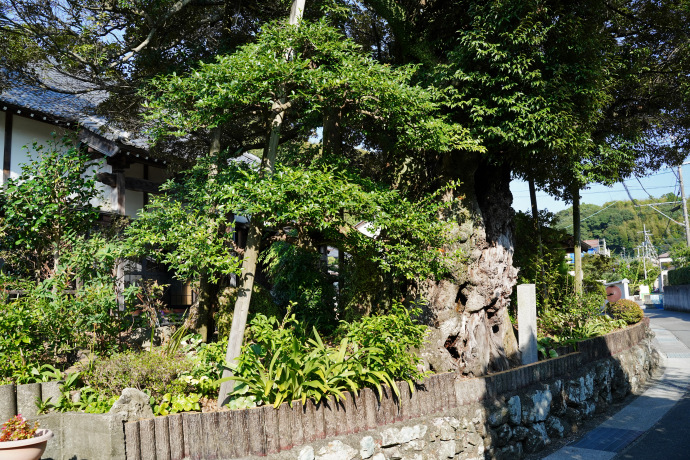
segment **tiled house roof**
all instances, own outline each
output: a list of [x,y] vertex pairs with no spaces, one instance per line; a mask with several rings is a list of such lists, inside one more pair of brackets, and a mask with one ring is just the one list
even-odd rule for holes
[[[140,134],[133,134],[124,130],[120,129],[103,116],[95,114],[96,106],[107,98],[107,92],[100,90],[90,90],[80,82],[68,84],[64,78],[60,79],[52,78],[49,83],[51,87],[83,92],[76,94],[71,94],[40,88],[26,84],[18,84],[6,89],[0,93],[0,108],[7,110],[9,105],[13,109],[17,109],[17,113],[40,120],[53,122],[59,121],[68,125],[78,125],[89,132],[114,143],[119,144],[123,149],[127,147],[144,150],[149,148],[148,138]],[[111,156],[120,149],[106,149],[93,145],[93,147],[105,154]]]

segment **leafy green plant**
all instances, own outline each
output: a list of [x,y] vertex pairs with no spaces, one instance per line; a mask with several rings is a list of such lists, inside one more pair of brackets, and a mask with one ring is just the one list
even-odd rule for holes
[[58,366],[67,362],[71,354],[80,349],[90,349],[96,352],[112,352],[120,346],[119,335],[127,326],[122,316],[111,313],[117,310],[117,302],[112,283],[97,279],[86,280],[76,289],[71,289],[73,280],[68,271],[60,266],[54,277],[38,282],[14,279],[0,274],[0,289],[20,291],[21,295],[2,304],[3,313],[0,317],[0,328],[6,332],[0,335],[0,376],[14,376],[22,380],[34,378],[31,367],[49,364]]
[[379,359],[371,362],[372,368],[388,373],[394,380],[402,380],[410,382],[424,378],[425,374],[419,371],[418,366],[420,359],[413,351],[421,348],[424,343],[428,328],[415,320],[421,313],[421,309],[414,307],[408,308],[398,302],[393,302],[388,313],[363,317],[356,321],[348,322],[341,322],[338,332],[339,337],[345,336],[351,343],[356,344],[363,349],[368,349],[370,354],[377,354]]
[[81,411],[87,413],[92,413],[96,414],[108,412],[119,398],[119,395],[108,395],[91,387],[82,387],[79,391],[78,398],[71,406],[70,410],[75,411]]
[[55,273],[62,257],[71,250],[73,234],[85,234],[98,216],[98,210],[90,201],[99,195],[94,174],[88,173],[96,168],[97,164],[86,151],[79,148],[72,138],[54,136],[47,146],[34,143],[29,154],[29,161],[23,165],[20,177],[9,179],[0,197],[0,206],[3,216],[0,226],[0,258],[5,260],[7,271],[36,280],[46,279]]
[[628,324],[634,324],[640,322],[644,316],[644,312],[636,302],[628,299],[621,299],[616,302],[607,304],[606,310],[609,315],[615,319],[622,320]]
[[277,407],[284,401],[313,399],[319,401],[330,394],[341,398],[344,391],[358,392],[363,387],[373,387],[382,393],[382,385],[388,385],[397,393],[396,378],[407,380],[413,389],[413,379],[421,378],[425,375],[416,369],[417,360],[409,349],[422,345],[426,331],[425,327],[415,324],[411,316],[418,313],[417,309],[407,310],[396,304],[391,314],[362,319],[360,322],[342,323],[334,344],[326,343],[314,327],[309,335],[293,314],[289,314],[279,323],[277,319],[258,315],[251,321],[249,329],[249,342],[244,348],[238,362],[233,364],[235,375],[232,379],[240,383],[231,395],[231,407],[243,407],[254,404],[272,404]]
[[537,345],[538,353],[541,355],[542,359],[553,358],[558,357],[558,352],[554,349],[559,345],[551,338],[538,338]]
[[[235,287],[227,287],[218,298],[218,311],[215,316],[215,321],[218,331],[219,339],[227,339],[230,332],[234,310],[238,289]],[[255,283],[252,290],[250,310],[250,320],[257,314],[262,314],[268,317],[283,317],[287,309],[277,306],[269,290]]]
[[262,258],[273,286],[272,293],[277,304],[286,310],[291,301],[300,306],[296,316],[302,321],[308,321],[312,324],[318,324],[322,331],[325,325],[333,327],[338,324],[334,314],[336,294],[332,279],[324,268],[319,252],[298,247],[283,241],[276,241],[268,250],[263,253]]
[[668,271],[668,283],[673,286],[684,285],[690,284],[690,266],[685,266]]
[[158,402],[153,405],[153,411],[155,415],[163,416],[185,411],[200,411],[200,406],[199,402],[201,395],[196,393],[185,394],[187,395],[166,393]]
[[555,309],[543,312],[538,317],[539,338],[548,338],[560,346],[565,343],[582,340],[606,334],[625,326],[624,322],[617,319],[613,319],[605,315],[603,310],[604,296],[598,292],[591,292],[580,296],[572,295],[565,298],[563,303]]
[[221,342],[215,342],[211,343],[199,343],[193,348],[186,346],[184,350],[187,357],[192,363],[191,369],[180,374],[178,379],[193,388],[202,395],[208,397],[212,397],[216,395],[219,385],[218,380],[221,376],[224,368],[225,358],[225,343]]
[[37,367],[32,366],[28,373],[29,374],[19,373],[14,375],[14,379],[17,384],[35,383],[44,382],[57,381],[63,379],[63,373],[52,365],[48,364],[44,364]]

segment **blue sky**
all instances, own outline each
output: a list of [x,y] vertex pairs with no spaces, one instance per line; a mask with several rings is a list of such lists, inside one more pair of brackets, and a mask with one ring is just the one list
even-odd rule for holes
[[[645,199],[651,196],[658,197],[669,192],[679,194],[679,188],[676,173],[676,168],[664,168],[645,177],[640,177],[639,183],[634,177],[624,181],[634,199]],[[630,200],[622,183],[618,183],[611,187],[595,185],[581,192],[581,203],[601,205],[607,202],[619,200]],[[530,211],[530,205],[529,190],[527,182],[515,180],[510,183],[513,196],[513,208],[517,211]],[[571,205],[555,199],[544,192],[537,191],[537,202],[540,209],[547,209],[551,212],[557,212]],[[686,192],[686,199],[690,193],[690,165],[683,165],[683,176]]]

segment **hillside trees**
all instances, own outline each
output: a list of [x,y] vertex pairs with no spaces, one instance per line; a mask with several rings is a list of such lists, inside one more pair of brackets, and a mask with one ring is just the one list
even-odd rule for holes
[[[651,234],[652,241],[660,253],[668,251],[674,245],[684,242],[684,233],[681,226],[673,222],[646,205],[662,202],[668,202],[668,204],[654,206],[677,222],[682,222],[682,213],[677,202],[679,198],[672,194],[667,194],[660,197],[637,201],[640,207],[636,209],[634,204],[628,201],[609,202],[601,206],[589,204],[582,204],[582,239],[593,239],[600,238],[606,240],[607,247],[621,255],[625,252],[629,256],[634,254],[634,248],[640,245],[644,238],[642,234],[643,228],[643,223]],[[556,213],[555,227],[568,231],[572,229],[572,212],[569,208]]]

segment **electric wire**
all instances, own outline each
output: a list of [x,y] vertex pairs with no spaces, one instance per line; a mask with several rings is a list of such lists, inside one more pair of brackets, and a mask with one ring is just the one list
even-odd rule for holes
[[[594,213],[583,219],[580,219],[580,222],[583,222],[596,215],[611,207],[615,205],[616,204],[615,202],[599,210]],[[572,224],[570,225],[563,228],[566,229],[573,226],[575,224]]]

